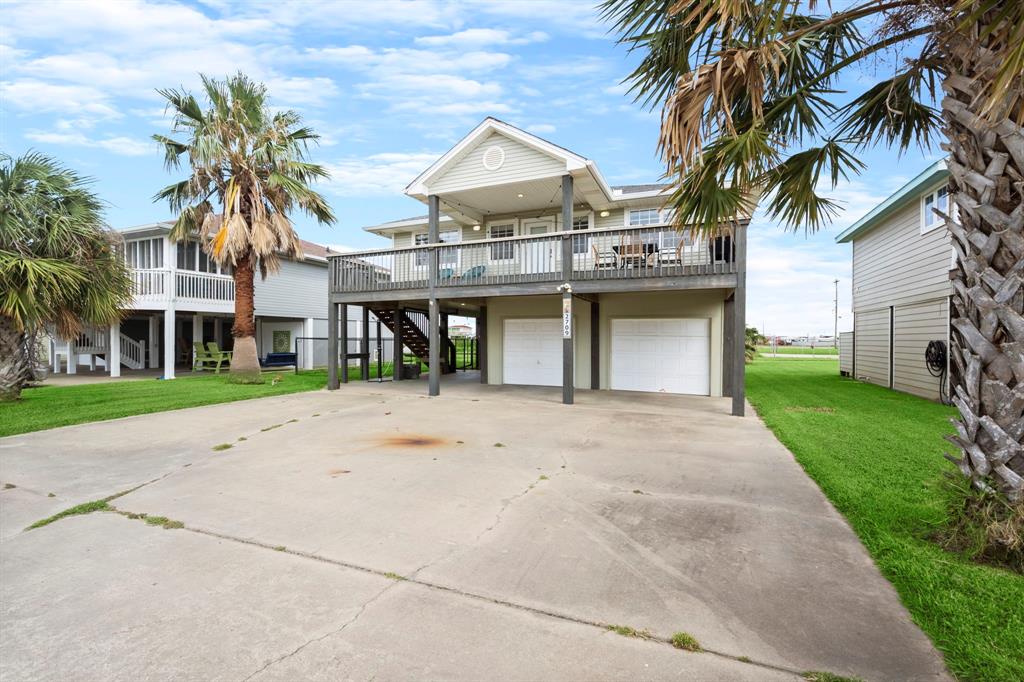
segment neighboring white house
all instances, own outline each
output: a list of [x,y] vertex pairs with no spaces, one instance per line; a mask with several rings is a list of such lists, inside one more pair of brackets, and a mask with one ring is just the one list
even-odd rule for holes
[[[924,359],[930,341],[944,341],[948,354],[950,297],[952,293],[949,273],[954,265],[951,241],[945,222],[933,209],[949,215],[952,210],[947,192],[948,172],[943,160],[930,166],[837,237],[838,243],[852,243],[852,289],[854,320],[852,364],[843,368],[858,379],[936,400],[947,388],[942,383],[949,371],[929,367]],[[844,343],[851,339],[844,335]]]
[[[134,301],[119,325],[106,329],[88,329],[76,339],[51,341],[51,364],[54,372],[76,373],[79,364],[102,368],[112,376],[120,376],[121,369],[162,369],[164,379],[175,378],[175,368],[191,368],[194,341],[215,342],[223,349],[230,349],[234,307],[234,283],[230,272],[217,266],[195,240],[172,242],[169,238],[172,223],[167,221],[122,229],[124,255],[134,283]],[[297,352],[297,360],[304,369],[327,365],[327,257],[331,251],[318,244],[302,240],[304,258],[297,261],[282,259],[280,270],[264,280],[257,275],[254,292],[257,349],[261,358],[272,352]],[[361,311],[352,309],[349,324],[353,331],[360,325]]]
[[[410,183],[405,193],[427,205],[429,214],[364,228],[391,241],[390,247],[350,254],[331,254],[331,305],[364,305],[416,339],[416,351],[426,363],[433,342],[444,372],[449,314],[475,317],[483,383],[563,386],[563,400],[571,403],[573,387],[734,397],[734,411],[742,414],[744,281],[746,216],[707,235],[675,230],[671,211],[664,209],[671,190],[662,184],[609,187],[594,161],[490,117]],[[438,336],[432,343],[430,316],[437,313]],[[439,391],[435,372],[431,372],[431,395]]]

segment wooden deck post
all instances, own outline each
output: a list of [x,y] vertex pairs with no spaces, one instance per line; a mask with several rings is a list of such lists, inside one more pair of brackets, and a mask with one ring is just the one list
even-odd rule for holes
[[727,397],[732,397],[733,375],[733,364],[735,353],[735,330],[734,321],[735,299],[731,293],[724,302],[723,319],[723,334],[722,345],[723,349],[722,376],[722,396]]
[[[439,396],[440,386],[441,365],[440,358],[440,314],[438,301],[436,294],[439,266],[439,249],[435,248],[428,251],[429,273],[429,320],[428,324],[429,342],[429,359],[428,392],[430,396]],[[432,193],[428,198],[428,243],[435,244],[439,242],[439,197]]]
[[340,304],[338,313],[341,327],[339,371],[339,378],[341,383],[348,383],[349,366],[348,365],[348,347],[349,343],[348,330],[348,308],[347,304]]
[[480,383],[484,384],[488,383],[487,346],[487,305],[481,305],[479,311],[476,324],[477,350],[476,348],[477,363],[480,373]]
[[564,404],[574,404],[574,348],[573,325],[573,296],[570,290],[563,290],[562,299],[562,320],[563,356],[562,398]]
[[590,388],[593,390],[600,390],[600,384],[600,305],[596,298],[590,302],[590,342],[591,384]]
[[327,386],[328,390],[337,390],[339,386],[338,373],[339,356],[338,339],[338,305],[331,301],[328,306],[328,381]]
[[732,380],[732,415],[737,416],[745,416],[745,344],[746,334],[745,311],[746,289],[746,227],[742,225],[737,225],[734,230],[734,239],[736,275],[737,281],[734,298],[733,319],[734,326]]
[[362,306],[361,344],[360,351],[363,355],[361,362],[361,378],[364,382],[369,380],[370,367],[369,334],[369,309],[366,305]]

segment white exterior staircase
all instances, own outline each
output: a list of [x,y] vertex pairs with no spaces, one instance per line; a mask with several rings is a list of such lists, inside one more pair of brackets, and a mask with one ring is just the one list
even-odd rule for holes
[[127,336],[123,333],[120,333],[120,363],[125,366],[131,369],[143,369],[145,365],[145,344],[141,341],[137,341]]
[[[109,342],[110,333],[109,329],[86,328],[75,338],[73,353],[76,358],[81,355],[87,355],[90,359],[90,367],[95,367],[95,356],[103,356],[105,364],[109,367],[108,359],[110,355]],[[119,333],[120,341],[120,365],[137,370],[145,368],[146,350],[146,344],[142,341],[137,341],[123,333]],[[68,341],[54,341],[54,358],[55,364],[54,371],[59,371],[60,356],[69,357]]]

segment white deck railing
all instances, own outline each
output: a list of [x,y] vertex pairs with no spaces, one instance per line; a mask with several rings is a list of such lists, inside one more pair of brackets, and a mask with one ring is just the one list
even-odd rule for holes
[[[131,269],[135,298],[140,302],[153,303],[165,302],[170,299],[173,291],[174,298],[192,301],[219,302],[229,303],[234,301],[235,295],[234,281],[231,276],[184,270],[174,270],[162,269]],[[174,285],[172,290],[172,273]]]

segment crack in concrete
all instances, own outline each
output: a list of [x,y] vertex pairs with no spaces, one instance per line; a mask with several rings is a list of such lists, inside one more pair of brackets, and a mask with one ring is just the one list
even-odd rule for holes
[[361,605],[353,617],[338,627],[322,635],[309,639],[290,652],[268,662],[260,668],[244,678],[241,682],[247,682],[272,667],[296,655],[308,646],[338,634],[356,622],[361,617],[368,607],[396,585],[398,580],[383,589]]
[[[283,549],[257,540],[241,538],[210,530],[187,526],[184,530],[202,535],[253,546],[283,554],[287,554],[373,575],[390,580],[390,584],[366,603],[358,615],[373,601],[395,585],[408,584],[537,615],[575,624],[596,628],[607,632],[612,624],[581,617],[558,611],[520,603],[509,600],[468,591],[456,587],[417,578],[416,574],[440,560],[430,562],[402,580],[394,580],[392,572],[288,548]],[[764,661],[755,660],[748,657],[710,648],[702,648],[699,653],[706,654],[775,671],[801,676],[803,671]],[[654,634],[641,640],[667,646],[673,646],[671,638],[661,635]],[[346,626],[309,641],[302,647],[343,630]],[[521,498],[525,491],[514,497]],[[297,650],[281,659],[295,654]]]

